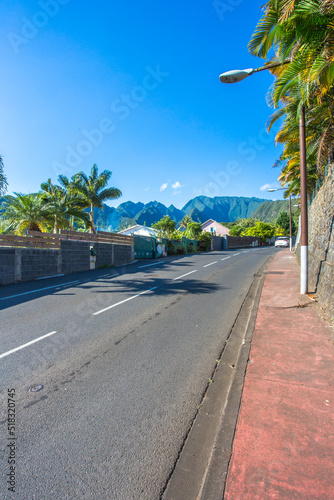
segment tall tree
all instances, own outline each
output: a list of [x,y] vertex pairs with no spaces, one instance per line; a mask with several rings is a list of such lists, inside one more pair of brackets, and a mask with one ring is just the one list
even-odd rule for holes
[[[47,210],[50,212],[50,216],[53,220],[53,232],[57,233],[62,229],[72,228],[72,222],[73,218],[83,222],[88,227],[90,227],[90,221],[89,216],[82,207],[83,203],[81,199],[76,194],[76,193],[65,187],[52,184],[51,179],[48,179],[47,181],[41,184],[42,194],[42,199],[45,201]],[[67,186],[71,186],[69,182]]]
[[[290,233],[290,220],[289,213],[285,211],[281,211],[277,219],[276,220],[276,226],[278,226],[283,229],[284,234],[282,235],[288,236]],[[292,218],[292,234],[295,234],[296,230],[296,228],[294,220]]]
[[249,44],[249,49],[251,53],[267,60],[281,62],[281,66],[271,70],[276,77],[270,93],[269,101],[274,107],[282,106],[270,120],[269,127],[280,118],[284,118],[283,126],[275,140],[285,145],[278,163],[283,169],[280,178],[283,185],[289,183],[289,189],[285,194],[299,194],[299,163],[298,121],[302,105],[306,108],[307,158],[309,182],[310,189],[326,163],[334,158],[334,94],[333,90],[334,78],[334,12],[332,0],[269,0],[264,7],[264,15],[258,24]]
[[161,220],[156,223],[152,225],[152,227],[159,230],[162,237],[168,238],[172,238],[171,237],[175,230],[176,225],[175,221],[171,219],[169,215],[165,215]]
[[85,207],[90,208],[89,214],[91,227],[94,234],[96,230],[94,222],[94,208],[103,208],[103,202],[107,200],[119,198],[122,194],[120,190],[114,187],[106,188],[107,184],[113,172],[105,170],[99,175],[96,163],[92,167],[89,177],[83,172],[76,174],[73,178],[72,190],[74,190],[79,193]]
[[182,218],[182,219],[180,223],[180,227],[185,227],[183,228],[187,229],[189,224],[193,222],[193,221],[190,216],[186,215]]
[[202,227],[200,223],[192,222],[190,222],[187,227],[185,234],[186,237],[192,239],[198,239],[198,238],[202,232]]

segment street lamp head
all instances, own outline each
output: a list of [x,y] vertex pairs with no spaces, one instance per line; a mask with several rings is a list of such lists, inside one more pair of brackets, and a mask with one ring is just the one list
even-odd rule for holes
[[219,76],[220,81],[223,83],[234,83],[242,81],[244,79],[252,74],[253,74],[254,70],[251,68],[243,70],[234,70],[223,73]]

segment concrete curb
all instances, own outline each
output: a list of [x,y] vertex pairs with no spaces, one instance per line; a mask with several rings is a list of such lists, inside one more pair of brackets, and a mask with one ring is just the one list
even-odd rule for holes
[[194,420],[169,480],[161,497],[164,500],[222,500],[232,448],[234,435],[239,411],[244,381],[249,355],[251,342],[264,279],[264,271],[273,257],[270,256],[257,274],[248,292],[216,366],[212,379],[205,394],[200,408]]

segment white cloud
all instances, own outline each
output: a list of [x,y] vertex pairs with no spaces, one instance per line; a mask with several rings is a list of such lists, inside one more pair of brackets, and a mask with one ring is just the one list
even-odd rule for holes
[[164,191],[168,186],[168,183],[165,183],[161,185],[160,190],[160,191]]
[[148,192],[150,188],[149,186],[144,189],[146,193],[147,192]]
[[275,183],[271,184],[266,184],[260,187],[260,190],[263,191],[267,190],[268,189],[277,189],[277,184]]
[[172,183],[172,188],[175,189],[180,189],[181,187],[180,181],[179,183],[178,181],[176,182],[173,184]]

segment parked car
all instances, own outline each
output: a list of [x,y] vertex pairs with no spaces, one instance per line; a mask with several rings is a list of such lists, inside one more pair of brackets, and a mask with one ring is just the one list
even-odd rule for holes
[[288,237],[282,236],[284,237],[278,237],[275,241],[275,247],[288,247],[289,245],[289,237]]

